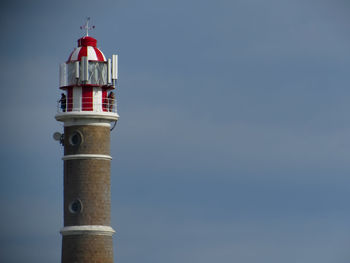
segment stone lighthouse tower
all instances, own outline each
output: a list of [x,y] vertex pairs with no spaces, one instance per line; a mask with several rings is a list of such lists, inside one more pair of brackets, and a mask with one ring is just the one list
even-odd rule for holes
[[87,35],[78,40],[78,45],[70,55],[67,61],[60,66],[60,80],[61,98],[58,105],[58,111],[55,117],[57,121],[64,122],[64,134],[55,133],[54,137],[59,140],[64,147],[64,154],[63,158],[64,164],[64,226],[61,230],[62,238],[62,263],[113,263],[113,247],[112,236],[115,232],[111,227],[110,163],[112,158],[110,154],[110,132],[119,118],[117,111],[117,104],[115,100],[115,86],[118,76],[117,55],[113,55],[111,59],[106,60],[105,56],[97,47],[97,40],[88,35],[89,26],[87,21],[84,27]]

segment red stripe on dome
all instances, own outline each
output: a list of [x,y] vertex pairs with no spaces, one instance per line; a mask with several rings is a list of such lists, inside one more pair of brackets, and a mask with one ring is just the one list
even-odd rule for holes
[[93,47],[95,51],[98,61],[105,61],[104,58],[103,54],[102,53],[98,48],[94,47]]
[[79,52],[77,60],[80,61],[81,59],[81,57],[87,56],[87,48],[88,47],[85,46],[81,47],[81,48]]
[[97,40],[89,36],[86,36],[81,38],[78,40],[78,44],[79,48],[81,46],[91,46],[96,47],[97,41]]

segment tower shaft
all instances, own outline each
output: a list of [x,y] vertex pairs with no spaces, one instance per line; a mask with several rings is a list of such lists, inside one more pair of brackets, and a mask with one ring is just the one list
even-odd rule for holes
[[76,125],[65,127],[64,144],[64,227],[61,232],[63,236],[62,243],[62,263],[77,263],[96,262],[113,263],[113,248],[112,235],[114,232],[110,225],[110,209],[111,205],[110,190],[110,133],[109,124],[104,126],[98,125],[86,125]]

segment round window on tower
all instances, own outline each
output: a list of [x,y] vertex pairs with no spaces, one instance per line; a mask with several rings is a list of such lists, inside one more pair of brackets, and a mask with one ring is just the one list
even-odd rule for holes
[[77,200],[75,200],[69,204],[69,208],[68,206],[70,212],[74,214],[80,213],[81,212],[83,208],[82,203],[78,198]]
[[81,144],[82,142],[82,138],[83,138],[81,133],[78,131],[76,131],[72,133],[69,138],[69,143],[73,146],[77,146]]

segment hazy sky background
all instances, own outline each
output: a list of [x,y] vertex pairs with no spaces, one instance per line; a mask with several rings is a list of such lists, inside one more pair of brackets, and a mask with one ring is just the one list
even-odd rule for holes
[[1,169],[0,200],[0,262],[15,263],[60,262],[61,238],[59,231],[63,224],[63,176],[62,147],[51,138],[54,131],[62,131],[62,125],[54,120],[58,95],[58,65],[66,60],[83,33],[79,28],[90,15],[96,28],[90,35],[98,39],[98,45],[107,57],[118,52],[120,66],[119,113],[121,118],[112,134],[112,227],[118,232],[114,237],[115,262],[128,263],[210,263],[214,262],[227,263],[346,263],[350,262],[350,53],[350,2],[343,0],[215,0],[193,0],[47,1],[2,1],[0,13],[2,101],[0,105],[1,129],[0,143]]

